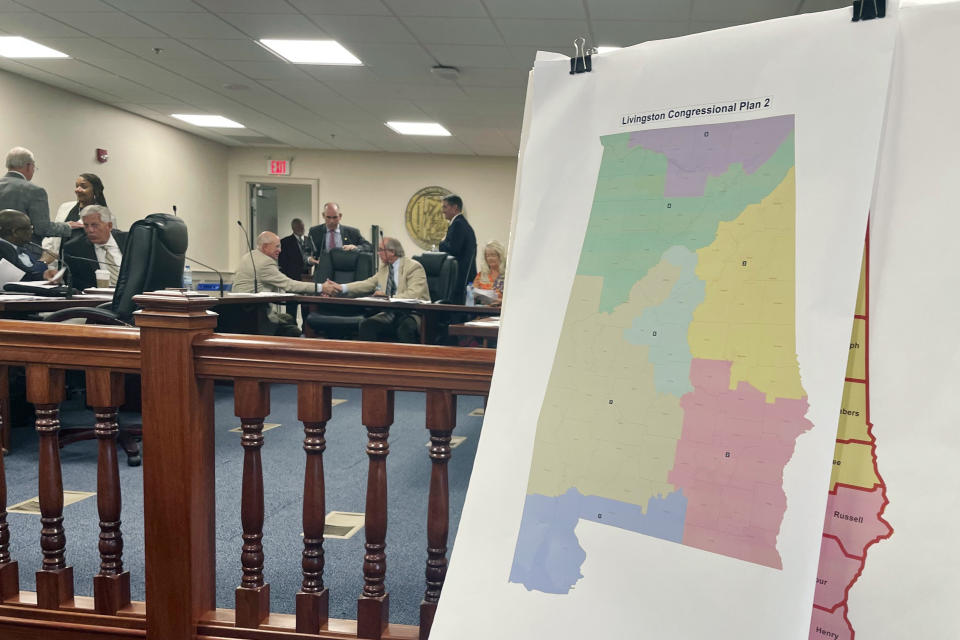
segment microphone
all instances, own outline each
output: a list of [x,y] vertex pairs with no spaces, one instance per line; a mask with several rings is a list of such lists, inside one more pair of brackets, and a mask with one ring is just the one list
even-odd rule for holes
[[186,260],[188,260],[213,271],[217,274],[219,279],[219,283],[220,297],[222,298],[224,294],[224,282],[222,274],[219,270],[203,263],[198,260],[185,256]]
[[[174,217],[175,216],[177,216],[177,207],[176,205],[172,205],[172,209]],[[202,265],[200,266],[204,266],[200,263],[199,262],[197,263]]]
[[238,218],[237,223],[243,233],[245,242],[249,243],[251,263],[253,270],[254,294],[258,293],[258,281],[255,264],[255,261],[252,253],[254,249],[253,238],[249,235],[239,219]]

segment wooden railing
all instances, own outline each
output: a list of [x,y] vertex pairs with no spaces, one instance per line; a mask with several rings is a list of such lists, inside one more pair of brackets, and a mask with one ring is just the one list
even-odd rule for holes
[[[137,329],[0,321],[0,383],[5,383],[8,365],[26,366],[28,400],[36,406],[39,447],[42,569],[36,573],[36,593],[20,591],[17,560],[9,555],[5,474],[0,461],[0,638],[146,638],[157,640],[196,638],[281,639],[304,633],[323,638],[427,638],[445,576],[448,523],[447,469],[458,394],[487,394],[495,352],[487,350],[213,334],[216,318],[209,310],[215,299],[171,290],[138,297]],[[426,582],[419,627],[389,624],[389,595],[386,591],[387,474],[388,438],[397,390],[425,391],[431,473],[428,502]],[[361,387],[368,460],[362,593],[358,594],[357,620],[329,620],[323,544],[325,501],[323,457],[333,386]],[[270,588],[263,575],[264,490],[260,453],[264,418],[270,414],[270,384],[291,383],[298,385],[298,417],[304,424],[304,453],[302,584],[295,602],[296,615],[270,614]],[[94,578],[93,599],[73,595],[74,578],[64,556],[63,497],[58,445],[59,403],[64,399],[64,371],[79,368],[87,372],[87,397],[96,414],[100,571]],[[217,379],[233,380],[236,415],[241,419],[244,452],[241,501],[242,575],[233,610],[216,609],[213,383]],[[117,408],[124,403],[123,373],[142,374],[144,521],[146,603],[130,602],[130,577],[122,564],[121,496],[116,449]]]

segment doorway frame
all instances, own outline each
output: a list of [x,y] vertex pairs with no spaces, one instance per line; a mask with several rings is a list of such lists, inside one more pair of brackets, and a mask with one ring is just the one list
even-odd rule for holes
[[[319,178],[304,178],[281,176],[243,174],[238,176],[235,187],[237,190],[240,209],[237,213],[237,219],[243,221],[246,229],[251,230],[250,201],[250,191],[247,184],[254,183],[273,185],[309,185],[311,189],[310,205],[311,209],[310,216],[310,223],[306,225],[308,229],[319,223],[319,198],[320,182]],[[245,255],[249,248],[248,244],[236,244],[240,241],[239,234],[233,231],[235,239],[233,243],[238,250],[237,256]],[[288,235],[278,230],[274,230],[279,236]]]

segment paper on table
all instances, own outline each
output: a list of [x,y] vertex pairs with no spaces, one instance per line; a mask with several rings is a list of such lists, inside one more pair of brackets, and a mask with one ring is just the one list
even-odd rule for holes
[[14,282],[18,282],[22,280],[26,273],[8,260],[0,259],[0,283]]
[[296,294],[282,292],[262,291],[256,293],[250,292],[234,292],[230,291],[225,293],[228,296],[262,296],[266,297],[281,296],[292,296]]

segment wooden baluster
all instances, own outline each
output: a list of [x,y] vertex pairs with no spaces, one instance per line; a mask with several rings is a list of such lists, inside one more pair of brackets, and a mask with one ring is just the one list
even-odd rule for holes
[[325,436],[326,423],[331,417],[332,396],[331,387],[311,382],[298,385],[298,418],[304,423],[306,460],[304,480],[303,513],[304,550],[302,556],[302,586],[296,597],[296,632],[316,634],[328,623],[329,593],[323,584],[324,553],[323,546],[323,535],[325,520],[325,495],[323,453],[326,447]]
[[269,584],[264,583],[263,572],[264,557],[262,544],[264,515],[264,491],[260,449],[263,445],[263,420],[269,413],[270,400],[268,383],[249,380],[237,380],[234,387],[235,403],[235,414],[241,418],[244,454],[242,484],[241,521],[243,532],[243,541],[241,558],[242,574],[241,586],[236,588],[236,627],[255,628],[265,621],[269,614]]
[[456,396],[447,391],[426,391],[426,426],[430,433],[431,443],[429,454],[432,464],[428,503],[427,535],[426,590],[420,609],[420,640],[428,639],[447,570],[447,545],[449,526],[448,462],[451,456],[451,435],[456,423]]
[[394,391],[381,387],[364,387],[362,391],[362,421],[368,432],[367,452],[369,459],[365,521],[366,551],[363,564],[364,584],[362,595],[358,600],[357,634],[359,638],[380,639],[388,623],[389,613],[389,596],[385,589],[386,558],[385,543],[387,524],[387,489],[386,458],[389,452],[388,436],[394,417]]
[[95,610],[99,613],[111,615],[130,603],[130,573],[123,570],[122,556],[123,544],[121,529],[121,493],[117,452],[118,425],[117,420],[118,407],[124,403],[124,374],[100,369],[88,369],[86,373],[88,403],[93,407],[96,415],[95,431],[98,442],[97,503],[100,522],[99,551],[101,560],[100,571],[94,578],[94,594]]
[[10,398],[9,375],[9,367],[6,365],[0,365],[0,447],[7,449],[11,449],[11,411]]
[[[19,595],[19,583],[18,562],[12,561],[9,551],[10,536],[6,510],[7,500],[7,490],[4,461],[4,456],[0,453],[0,601]],[[2,414],[0,417],[5,428],[6,422]],[[3,376],[0,376],[0,383],[2,383]],[[1,367],[4,371],[7,367]]]
[[63,524],[63,494],[62,475],[59,454],[58,432],[60,428],[59,407],[65,396],[64,381],[66,372],[43,365],[28,365],[26,369],[27,383],[27,400],[35,405],[36,417],[36,426],[39,436],[39,497],[42,527],[41,531],[42,567],[36,574],[37,603],[40,608],[56,609],[73,598],[74,591],[72,567],[66,566],[65,553],[66,540]]

